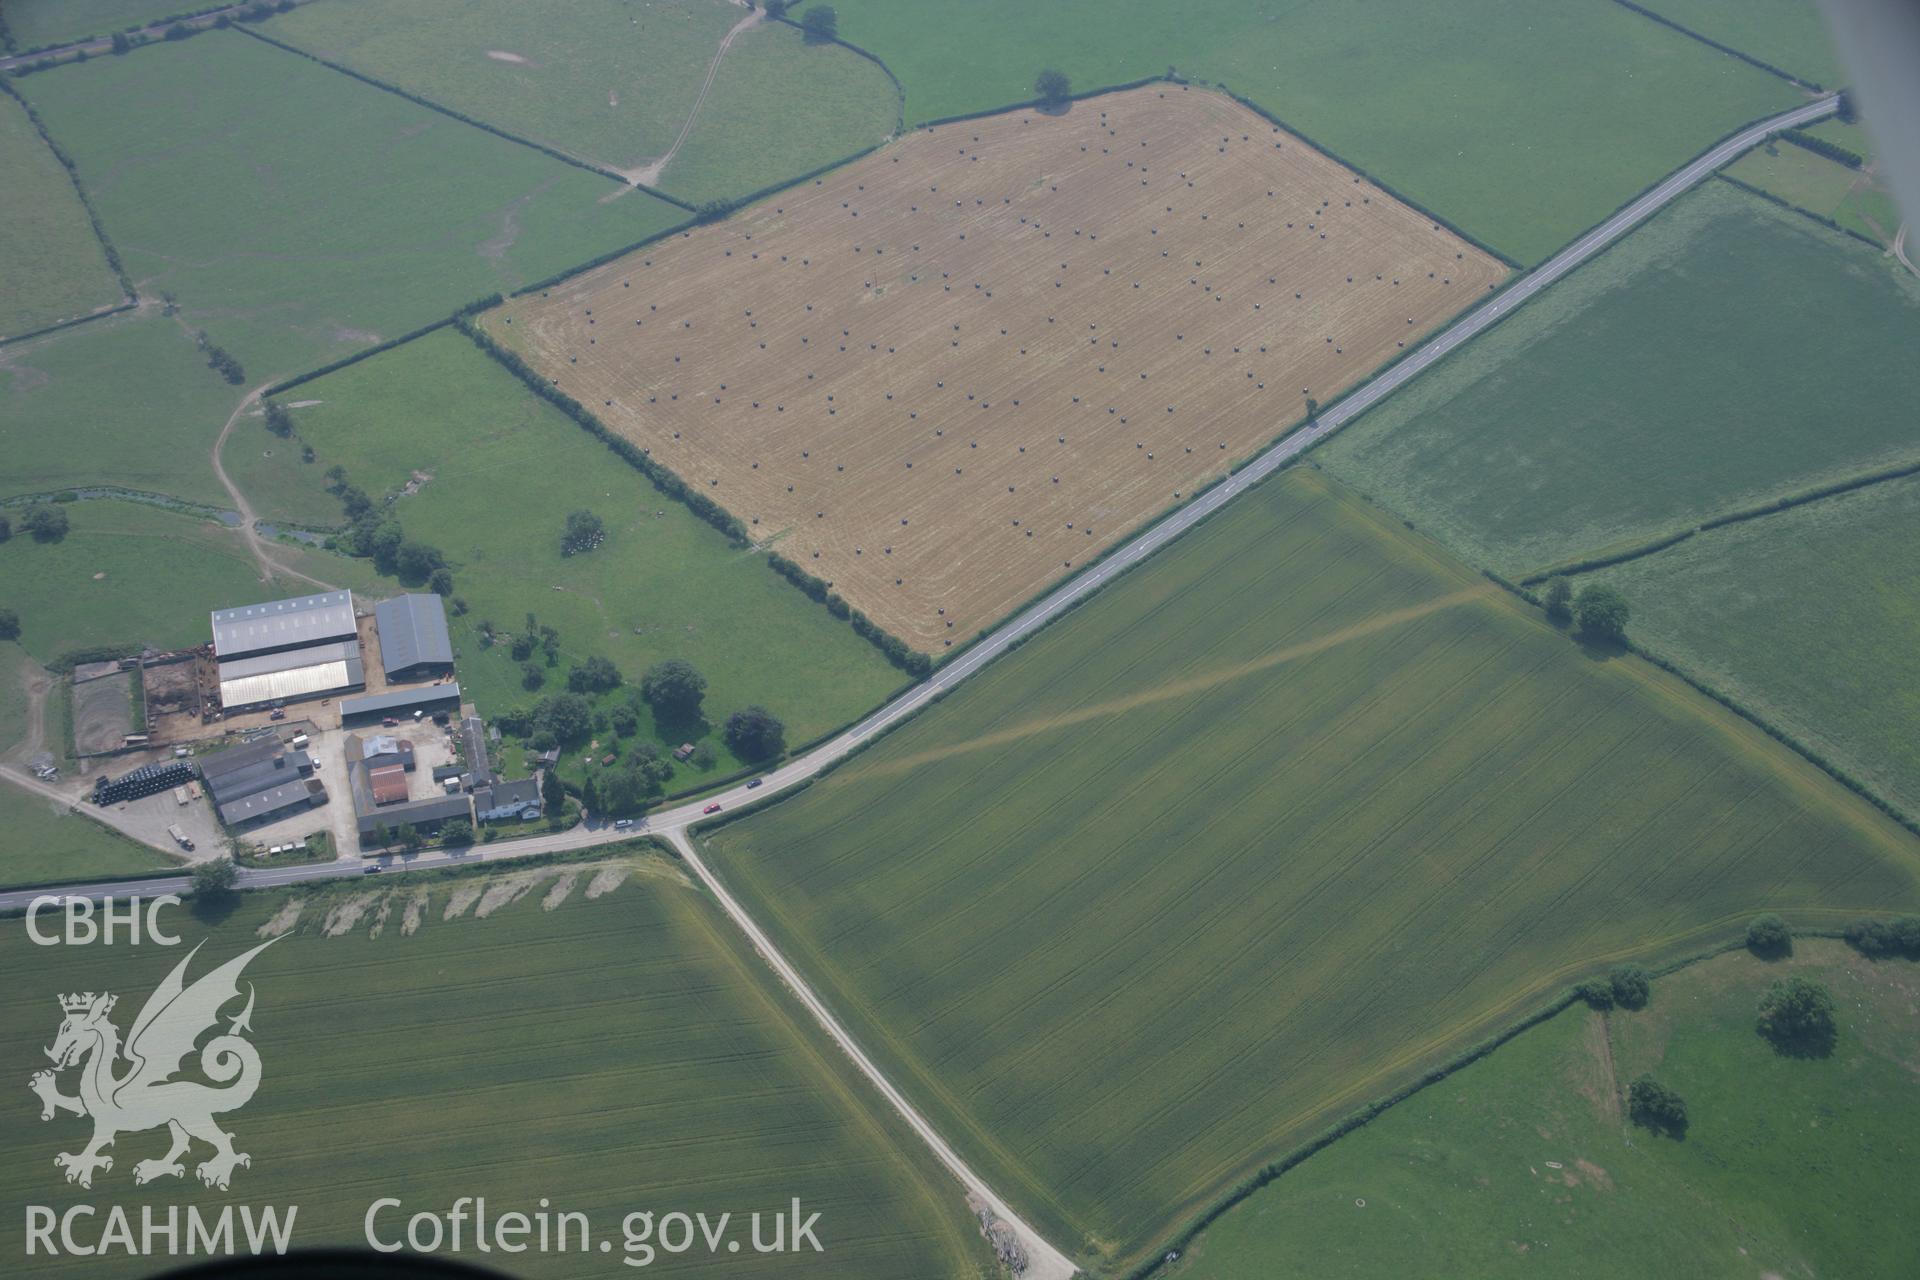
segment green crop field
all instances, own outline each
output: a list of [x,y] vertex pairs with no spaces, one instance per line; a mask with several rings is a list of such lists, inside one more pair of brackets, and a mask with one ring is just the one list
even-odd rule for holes
[[132,652],[144,645],[165,649],[206,642],[209,612],[215,608],[290,595],[301,588],[294,582],[262,583],[237,534],[209,520],[140,504],[112,500],[65,504],[71,531],[59,542],[41,544],[18,530],[19,508],[9,510],[17,528],[13,537],[0,547],[0,602],[20,615],[23,648],[42,664],[79,647],[125,643]]
[[[409,537],[441,547],[453,563],[457,595],[468,602],[469,614],[453,621],[463,686],[488,715],[534,701],[505,645],[483,649],[476,627],[483,618],[517,632],[529,610],[561,633],[562,659],[547,692],[564,687],[565,667],[595,654],[610,658],[632,682],[654,661],[683,657],[708,676],[707,713],[716,723],[743,704],[762,703],[783,719],[795,744],[849,721],[883,699],[905,679],[869,644],[770,570],[758,555],[740,551],[488,359],[457,331],[445,330],[296,388],[286,400],[319,402],[292,411],[299,436],[316,450],[315,463],[298,462],[298,445],[276,439],[252,421],[236,431],[225,454],[230,472],[263,513],[338,521],[340,509],[323,490],[323,471],[336,464],[375,498],[416,481],[418,488],[392,507]],[[600,548],[569,558],[559,552],[566,513],[585,508],[601,516],[610,532]],[[715,732],[714,749],[729,759]]]
[[1296,470],[1251,494],[805,793],[709,837],[713,862],[939,1128],[1058,1243],[1104,1272],[1135,1264],[1247,1174],[1541,1003],[1569,980],[1626,955],[1655,960],[1721,938],[1756,909],[1833,922],[1837,910],[1920,904],[1920,843],[1751,727],[1639,661],[1592,656],[1512,598],[1312,470]]
[[[1801,940],[1791,961],[1764,963],[1742,952],[1717,957],[1658,980],[1647,1010],[1603,1016],[1576,1006],[1411,1099],[1287,1173],[1212,1225],[1167,1275],[1192,1280],[1264,1280],[1272,1276],[1450,1275],[1501,1278],[1692,1276],[1705,1280],[1749,1280],[1761,1276],[1900,1277],[1920,1252],[1920,1196],[1906,1172],[1920,1133],[1912,1096],[1920,1038],[1912,1007],[1920,975],[1909,961],[1866,962],[1835,942]],[[1755,1004],[1768,984],[1790,973],[1813,977],[1833,990],[1840,1013],[1837,1052],[1824,1060],[1783,1059],[1754,1033]],[[1620,1094],[1643,1071],[1679,1091],[1691,1121],[1684,1140],[1656,1137],[1621,1120]]]
[[1548,15],[1528,0],[1474,0],[1441,6],[1413,0],[1383,0],[1357,12],[1348,6],[1206,1],[1172,6],[1150,0],[1097,4],[983,0],[960,7],[909,0],[846,0],[836,5],[841,36],[883,58],[906,87],[909,124],[1032,98],[1034,75],[1045,66],[1061,68],[1081,90],[1163,74],[1171,64],[1183,75],[1226,85],[1402,193],[1521,262],[1535,263],[1740,123],[1793,106],[1800,96],[1791,85],[1614,4],[1554,3]]
[[172,319],[142,313],[116,317],[0,350],[0,449],[8,460],[0,479],[0,496],[55,492],[80,486],[108,484],[226,508],[231,500],[213,474],[209,460],[215,439],[244,392],[207,367],[190,334]]
[[1889,247],[1903,219],[1892,194],[1872,173],[1852,169],[1789,142],[1778,142],[1749,153],[1727,168],[1727,174]]
[[38,134],[19,102],[0,94],[0,172],[7,175],[7,216],[0,223],[0,339],[33,331],[119,304],[124,299],[67,173]]
[[659,179],[661,189],[689,201],[737,197],[840,159],[888,139],[898,123],[899,95],[881,67],[837,45],[808,43],[794,27],[763,23],[741,34],[726,54],[686,141]]
[[[531,1278],[623,1272],[623,1220],[630,1212],[732,1214],[731,1237],[748,1241],[750,1213],[786,1211],[795,1196],[818,1220],[821,1253],[657,1253],[646,1272],[840,1277],[981,1276],[989,1263],[960,1191],[809,1023],[711,904],[658,855],[641,855],[628,882],[589,900],[593,868],[578,874],[565,901],[546,911],[559,868],[511,906],[468,900],[459,919],[444,918],[453,894],[479,894],[478,882],[443,881],[310,900],[294,932],[253,960],[244,977],[256,993],[252,1040],[262,1061],[260,1089],[246,1107],[222,1118],[253,1163],[233,1173],[232,1195],[243,1204],[298,1206],[294,1244],[365,1246],[363,1219],[382,1196],[403,1201],[375,1219],[383,1238],[402,1232],[412,1212],[445,1213],[459,1196],[485,1196],[490,1214],[576,1211],[587,1215],[593,1252],[518,1253],[512,1271]],[[0,1105],[0,1146],[8,1156],[3,1192],[12,1204],[121,1203],[138,1222],[139,1206],[178,1204],[186,1188],[169,1178],[136,1188],[132,1165],[165,1149],[165,1132],[122,1133],[91,1192],[63,1183],[51,1157],[83,1142],[83,1122],[67,1115],[45,1124],[25,1083],[61,1021],[57,996],[70,991],[114,991],[121,1030],[188,947],[34,948],[13,920],[0,936],[9,979],[0,1003],[10,1029],[0,1060],[17,1086]],[[176,910],[168,920],[189,945],[206,940],[189,978],[241,953],[287,899],[249,895],[217,926]],[[22,1216],[10,1213],[0,1231],[13,1276],[148,1274],[150,1259],[23,1257]],[[326,936],[328,913],[357,903],[363,912],[342,936]],[[414,892],[431,894],[416,932],[405,924]],[[470,1221],[463,1260],[474,1260]]]
[[1821,15],[1819,0],[1638,0],[1641,6],[1709,38],[1813,83],[1835,88],[1849,82]]
[[1649,541],[1716,515],[1916,455],[1911,406],[1920,402],[1920,284],[1871,248],[1723,183],[1709,183],[1333,439],[1316,457],[1331,471],[1433,533],[1472,562],[1515,575]]
[[156,851],[67,810],[67,806],[26,791],[7,782],[0,782],[0,828],[8,833],[0,846],[0,885],[14,886],[117,876],[130,876],[169,870],[177,865]]
[[617,185],[230,30],[35,75],[20,84],[77,163],[102,218],[143,294],[176,294],[187,325],[206,330],[244,364],[250,385],[299,372],[442,317],[465,301],[532,281],[679,222],[684,213],[668,204]]
[[18,47],[23,50],[105,34],[213,7],[213,0],[9,0],[4,6],[6,22]]
[[1592,575],[1619,587],[1632,603],[1634,633],[1846,767],[1911,812],[1920,812],[1920,675],[1911,659],[1914,636],[1920,633],[1920,478],[1906,478],[1702,534],[1666,551]]
[[724,0],[575,0],[562,23],[541,8],[504,0],[329,0],[277,16],[259,28],[263,33],[533,140],[611,169],[637,167],[667,151],[686,118],[723,36],[747,11]]

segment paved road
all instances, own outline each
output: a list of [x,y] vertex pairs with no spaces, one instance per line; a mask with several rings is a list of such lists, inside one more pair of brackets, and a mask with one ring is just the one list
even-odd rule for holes
[[[666,834],[687,830],[713,803],[729,808],[774,795],[811,777],[956,686],[1127,569],[1143,561],[1331,433],[1369,409],[1589,259],[1736,156],[1780,130],[1800,126],[1835,112],[1838,99],[1828,96],[1759,123],[1735,135],[1676,172],[1527,275],[1454,321],[1424,346],[1321,414],[1317,422],[1286,437],[1237,473],[1011,619],[923,682],[831,739],[758,779],[693,803],[656,812],[630,830],[616,830],[609,824],[583,824],[566,831],[480,846],[457,852],[380,857],[378,865],[419,869],[467,865],[586,848],[643,833]],[[269,887],[363,873],[357,861],[345,860],[265,871],[244,870],[239,880],[244,887]],[[179,885],[179,879],[147,879],[90,885],[70,891],[95,896],[151,890],[156,885]],[[34,896],[33,891],[0,892],[0,911],[19,910]]]
[[[1753,126],[1690,163],[1502,292],[1459,318],[1419,350],[1322,414],[1316,423],[1285,438],[1236,474],[1007,622],[927,680],[835,737],[761,778],[692,803],[660,811],[627,831],[600,824],[464,850],[378,858],[371,865],[418,868],[468,865],[591,847],[648,831],[666,838],[817,1020],[959,1180],[1015,1230],[1030,1254],[1029,1276],[1057,1280],[1074,1274],[1072,1263],[1006,1206],[881,1073],[699,855],[686,832],[713,806],[732,808],[798,785],[967,679],[1017,643],[1163,547],[1557,281],[1737,155],[1762,141],[1770,133],[1820,119],[1836,110],[1836,100],[1827,97]],[[246,870],[239,879],[244,887],[263,888],[367,873],[359,865],[335,862],[266,871]],[[149,895],[181,889],[184,880],[169,876],[89,886],[75,892]],[[24,908],[33,891],[0,894],[0,910]]]

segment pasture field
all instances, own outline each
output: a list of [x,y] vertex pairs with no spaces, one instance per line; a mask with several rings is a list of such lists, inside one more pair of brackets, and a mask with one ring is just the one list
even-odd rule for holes
[[17,46],[22,50],[104,35],[136,25],[147,24],[213,7],[214,0],[9,0],[4,7],[7,24]]
[[[65,805],[24,790],[6,781],[0,781],[0,826],[7,834],[0,842],[0,886],[18,886],[92,878],[141,875],[173,869],[177,864],[156,851],[71,811]],[[15,920],[4,922],[10,931],[20,928]]]
[[0,447],[8,461],[0,478],[0,497],[50,493],[88,485],[113,485],[226,508],[231,500],[208,466],[213,442],[243,393],[207,366],[189,332],[156,311],[126,314],[0,350]]
[[1916,456],[1911,405],[1920,402],[1920,284],[1871,248],[1723,183],[1710,182],[1330,441],[1315,457],[1331,471],[1434,534],[1470,561],[1514,576],[1658,539],[1716,515]]
[[34,75],[21,85],[70,153],[135,281],[146,294],[174,293],[189,329],[205,329],[245,365],[249,386],[308,369],[442,317],[474,298],[532,281],[680,221],[683,212],[650,197],[617,185],[232,31],[212,31],[187,40]]
[[762,22],[741,33],[725,56],[684,144],[658,178],[660,189],[694,203],[716,198],[736,198],[842,158],[890,138],[899,122],[900,95],[881,67],[836,44],[809,44],[793,26]]
[[1024,110],[912,136],[718,225],[647,248],[485,314],[489,334],[520,351],[566,392],[746,523],[754,537],[826,580],[855,607],[916,649],[942,653],[1300,421],[1309,398],[1330,399],[1497,284],[1504,266],[1222,95],[1159,85],[1080,104],[1060,117]]
[[[1903,1170],[1920,1136],[1911,1064],[1920,1056],[1920,975],[1909,961],[1870,963],[1832,941],[1802,939],[1792,960],[1770,963],[1732,952],[1659,979],[1647,1010],[1602,1016],[1577,1005],[1401,1105],[1285,1174],[1215,1223],[1165,1275],[1190,1280],[1255,1280],[1276,1275],[1363,1276],[1439,1274],[1500,1278],[1694,1276],[1709,1280],[1798,1275],[1899,1276],[1920,1250],[1920,1198]],[[1827,1059],[1795,1060],[1778,1056],[1753,1030],[1755,1006],[1768,984],[1791,973],[1813,977],[1833,990],[1839,1009],[1839,1045]],[[1654,1136],[1622,1120],[1620,1096],[1645,1071],[1684,1097],[1691,1122],[1683,1141]]]
[[[513,877],[479,880],[437,880],[367,892],[355,886],[305,900],[294,931],[250,964],[262,1082],[250,1104],[226,1119],[253,1164],[234,1173],[233,1193],[257,1204],[299,1205],[295,1243],[364,1246],[363,1221],[375,1199],[400,1196],[404,1207],[376,1219],[383,1237],[416,1212],[446,1213],[459,1196],[485,1196],[491,1213],[571,1211],[588,1215],[591,1253],[525,1251],[511,1265],[530,1280],[623,1272],[622,1219],[632,1211],[730,1213],[738,1254],[656,1253],[646,1274],[982,1277],[990,1263],[959,1190],[845,1064],[703,895],[659,855],[637,855],[628,879],[608,893],[599,866],[546,868],[512,901]],[[122,1033],[146,996],[194,943],[205,942],[190,978],[260,942],[257,931],[289,907],[285,895],[248,895],[217,925],[178,910],[169,919],[187,944],[179,947],[31,947],[18,920],[0,922],[8,973],[0,1063],[24,1085],[59,1023],[58,994],[85,989],[117,992]],[[131,1167],[164,1133],[123,1134],[91,1193],[63,1182],[51,1156],[75,1143],[81,1120],[40,1121],[38,1099],[22,1086],[0,1105],[8,1200],[61,1206],[109,1195],[138,1219],[139,1206],[177,1203],[185,1189],[165,1178],[136,1188]],[[749,1214],[787,1210],[792,1197],[818,1214],[822,1250],[760,1256],[749,1246]],[[10,1214],[0,1233],[14,1276],[146,1274],[150,1259],[23,1258],[21,1217]],[[389,1069],[403,1046],[406,1069]]]
[[[485,618],[514,633],[530,610],[561,633],[562,655],[547,692],[563,688],[567,666],[593,655],[607,656],[634,682],[653,662],[686,658],[708,677],[707,714],[717,724],[740,705],[763,703],[785,721],[790,743],[802,742],[857,717],[900,685],[902,678],[872,646],[767,568],[756,554],[742,552],[487,358],[458,332],[444,330],[298,387],[285,398],[291,403],[317,402],[292,410],[298,434],[317,451],[314,464],[299,463],[299,443],[279,440],[251,421],[235,431],[225,455],[230,473],[263,514],[341,518],[321,474],[336,463],[374,497],[416,486],[391,508],[410,538],[439,546],[454,564],[457,595],[469,603],[467,616],[451,618],[464,688],[488,716],[533,701],[505,644],[483,648],[476,626]],[[605,520],[609,537],[592,552],[563,558],[559,546],[567,512],[585,508]],[[716,753],[731,759],[717,732],[710,731]]]
[[748,11],[725,0],[578,0],[568,5],[564,23],[540,8],[505,0],[331,0],[275,16],[260,27],[262,33],[591,163],[618,170],[635,169],[668,150],[687,116],[722,38]]
[[1830,37],[1817,0],[1635,0],[1644,7],[1687,28],[1806,80],[1833,89],[1846,84],[1849,79]]
[[1703,534],[1657,554],[1591,575],[1621,588],[1633,605],[1635,634],[1840,763],[1912,813],[1920,811],[1920,744],[1912,727],[1920,721],[1920,675],[1911,659],[1913,637],[1920,632],[1920,479],[1909,477]]
[[1902,221],[1894,196],[1872,172],[1852,169],[1798,146],[1784,141],[1751,151],[1726,169],[1727,174],[1880,243],[1890,247]]
[[71,650],[97,645],[126,644],[130,653],[147,644],[163,650],[207,641],[209,612],[214,608],[293,594],[300,588],[295,583],[261,583],[238,535],[206,519],[141,504],[116,501],[89,501],[64,505],[71,529],[62,541],[43,544],[20,532],[0,547],[0,600],[19,614],[22,626],[21,646],[41,664]]
[[906,87],[908,124],[1028,100],[1039,69],[1058,67],[1082,90],[1160,75],[1172,64],[1182,75],[1229,86],[1371,175],[1519,261],[1534,264],[1741,123],[1796,105],[1800,92],[1785,82],[1611,3],[1480,0],[1438,6],[1417,0],[1378,0],[1365,6],[1249,4],[1210,0],[1173,6],[1150,0],[1035,5],[1022,0],[979,0],[962,8],[920,0],[847,0],[836,5],[841,36],[883,58]]
[[1862,909],[1920,904],[1920,843],[1759,732],[1642,662],[1590,655],[1514,599],[1312,470],[1298,469],[1254,492],[802,795],[707,837],[715,865],[939,1129],[1061,1244],[1100,1272],[1122,1272],[1249,1173],[1542,1004],[1567,983],[1628,956],[1654,961],[1719,940],[1760,909],[1836,924]]
[[566,22],[556,23],[538,9],[504,0],[426,0],[348,0],[301,7],[261,27],[264,33],[590,163],[620,172],[693,203],[737,197],[847,155],[888,137],[897,122],[898,95],[882,68],[835,44],[805,45],[794,28],[761,21],[740,32],[725,55],[682,148],[668,165],[661,164],[688,121],[722,40],[750,11],[726,0],[656,0],[644,5],[598,0],[569,7]]
[[0,224],[0,339],[16,336],[120,304],[124,298],[69,178],[18,102],[0,93],[0,172],[7,175],[7,216]]

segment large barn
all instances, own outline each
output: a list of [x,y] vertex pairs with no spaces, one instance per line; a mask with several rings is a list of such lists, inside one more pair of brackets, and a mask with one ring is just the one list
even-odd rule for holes
[[221,706],[229,713],[366,687],[351,591],[338,591],[213,611],[211,619],[214,653],[218,663]]

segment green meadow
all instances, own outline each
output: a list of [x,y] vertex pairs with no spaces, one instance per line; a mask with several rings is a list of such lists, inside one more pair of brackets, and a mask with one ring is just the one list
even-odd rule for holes
[[841,37],[883,58],[906,87],[908,124],[1029,100],[1038,70],[1058,67],[1082,90],[1177,72],[1231,88],[1402,193],[1522,263],[1536,263],[1737,125],[1795,105],[1801,96],[1791,85],[1617,5],[1579,0],[1471,0],[1445,5],[1399,0],[1352,6],[1125,0],[1101,4],[981,0],[961,6],[918,0],[844,0],[836,5]]
[[[519,632],[529,611],[561,634],[561,659],[543,693],[564,689],[566,667],[596,654],[611,659],[631,683],[658,660],[686,658],[710,679],[706,710],[715,727],[739,706],[760,702],[779,715],[796,745],[861,715],[904,680],[868,643],[768,569],[758,554],[739,550],[488,359],[457,331],[444,330],[296,388],[288,397],[297,431],[317,460],[299,462],[299,443],[276,439],[258,422],[247,422],[228,442],[226,466],[264,515],[339,521],[339,507],[324,490],[324,472],[336,464],[375,499],[415,486],[391,506],[409,538],[439,546],[454,566],[455,592],[469,612],[452,620],[463,686],[488,715],[535,701],[506,645],[483,647],[477,625],[489,619],[503,632]],[[579,508],[594,511],[607,524],[607,540],[591,552],[562,557],[560,543],[566,515]],[[716,732],[712,745],[728,759]]]
[[40,136],[17,100],[0,94],[0,173],[7,174],[7,215],[0,223],[0,339],[27,333],[119,304],[124,299],[67,173]]
[[1642,6],[1697,33],[1768,63],[1802,79],[1833,89],[1846,84],[1849,79],[1833,46],[1817,0],[1640,0]]
[[0,478],[0,496],[43,494],[90,485],[112,485],[227,508],[232,501],[211,470],[210,455],[221,428],[244,394],[207,366],[190,333],[156,309],[112,318],[0,350],[0,447],[8,461]]
[[1634,634],[1827,755],[1912,813],[1920,811],[1920,676],[1911,657],[1920,625],[1920,478],[1908,477],[1702,534],[1662,552],[1591,575],[1618,587],[1632,603]]
[[1125,1272],[1254,1171],[1549,1000],[1568,983],[1627,956],[1653,962],[1721,940],[1756,910],[1833,924],[1861,910],[1920,905],[1920,843],[1768,738],[1640,661],[1586,650],[1504,592],[1315,472],[1301,468],[1255,491],[809,790],[705,839],[718,870],[939,1129],[1052,1238],[1098,1274]]
[[[485,1196],[490,1214],[570,1211],[587,1215],[589,1248],[515,1255],[513,1273],[535,1279],[621,1273],[624,1258],[650,1262],[645,1274],[982,1277],[991,1264],[959,1189],[811,1024],[704,895],[661,855],[627,855],[624,882],[609,891],[599,867],[555,868],[516,895],[512,875],[324,891],[303,901],[295,929],[252,961],[244,977],[256,993],[251,1034],[262,1064],[258,1093],[223,1121],[252,1164],[234,1171],[231,1194],[245,1204],[298,1205],[294,1244],[365,1246],[363,1221],[378,1198],[400,1198],[374,1225],[385,1238],[403,1233],[411,1212],[445,1213],[460,1196]],[[61,993],[110,990],[121,998],[113,1019],[124,1033],[149,992],[198,943],[188,980],[260,943],[259,930],[289,905],[277,895],[247,895],[212,921],[178,910],[167,921],[187,942],[182,947],[32,947],[18,919],[0,922],[6,969],[0,1063],[17,1085],[0,1104],[3,1194],[14,1204],[120,1203],[130,1211],[175,1204],[200,1188],[193,1173],[136,1187],[132,1165],[165,1150],[165,1131],[123,1132],[91,1191],[63,1183],[52,1156],[84,1143],[84,1123],[66,1115],[46,1124],[26,1084],[61,1022]],[[731,1215],[735,1252],[628,1253],[622,1226],[629,1213]],[[11,1213],[0,1229],[12,1276],[138,1276],[152,1271],[146,1258],[23,1257],[22,1216]],[[797,1196],[822,1248],[761,1255],[751,1248],[751,1214],[786,1214]]]
[[809,43],[791,26],[763,23],[739,35],[726,55],[684,145],[661,175],[659,185],[669,193],[693,202],[737,197],[841,159],[888,139],[898,122],[899,95],[881,67],[837,45]]
[[173,869],[177,864],[155,851],[71,811],[64,805],[0,780],[0,823],[7,834],[0,844],[0,884],[23,885],[152,873]]
[[210,0],[9,0],[5,7],[5,19],[17,46],[22,50],[102,35],[214,7]]
[[42,665],[74,649],[121,644],[131,653],[147,645],[165,650],[205,642],[211,609],[293,594],[301,585],[293,582],[262,583],[237,534],[208,519],[133,502],[88,501],[62,505],[70,520],[70,532],[58,542],[40,543],[18,530],[19,507],[8,510],[16,525],[14,536],[0,547],[0,606],[15,610],[22,624],[21,646]]
[[1327,469],[1435,535],[1471,562],[1515,576],[1659,539],[1712,517],[1920,455],[1911,407],[1920,401],[1920,283],[1867,246],[1723,183],[1709,183],[1339,434],[1315,456]]
[[[1276,1276],[1436,1275],[1637,1280],[1652,1275],[1744,1280],[1762,1276],[1898,1277],[1920,1253],[1920,1196],[1907,1172],[1920,1129],[1912,1098],[1920,1035],[1912,1004],[1920,972],[1908,961],[1868,962],[1833,941],[1801,940],[1791,961],[1767,963],[1737,951],[1658,979],[1647,1010],[1600,1015],[1577,1005],[1405,1102],[1280,1177],[1212,1225],[1164,1275],[1190,1280],[1264,1280]],[[1839,1007],[1839,1041],[1831,1058],[1783,1058],[1753,1032],[1756,1003],[1768,984],[1793,973],[1827,984]],[[1622,1120],[1622,1094],[1641,1073],[1650,1073],[1684,1097],[1690,1122],[1683,1140],[1655,1135]]]
[[188,328],[204,330],[241,360],[250,386],[302,371],[438,319],[473,298],[523,285],[679,222],[682,210],[617,185],[233,31],[215,31],[35,75],[19,83],[76,162],[105,223],[143,295],[174,294]]

